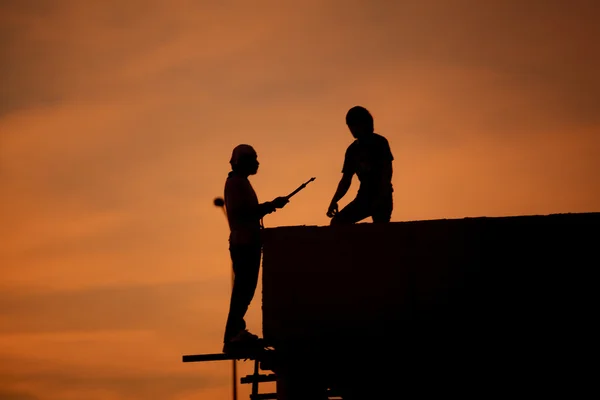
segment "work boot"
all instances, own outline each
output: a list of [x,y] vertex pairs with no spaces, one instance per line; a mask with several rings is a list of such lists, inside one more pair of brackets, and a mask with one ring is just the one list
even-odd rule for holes
[[228,341],[229,342],[224,343],[223,352],[228,354],[235,353],[242,353],[251,352],[263,349],[263,343],[262,339],[246,330],[241,330],[238,334]]

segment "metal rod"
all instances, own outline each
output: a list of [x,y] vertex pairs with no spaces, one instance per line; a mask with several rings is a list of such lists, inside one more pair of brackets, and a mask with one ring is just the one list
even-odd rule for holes
[[[232,384],[233,392],[233,400],[237,400],[237,368],[236,359],[232,359],[232,374],[233,380]],[[233,289],[234,279],[235,275],[233,269],[232,270],[232,292],[233,294]],[[225,211],[225,209],[223,206],[223,210]]]
[[[237,400],[237,366],[235,357],[232,360],[232,390],[233,400]],[[222,210],[227,221],[228,219],[224,199],[220,198],[215,198],[214,205],[222,209]],[[235,275],[232,267],[231,282],[232,293],[233,295],[233,290]]]
[[315,180],[316,178],[317,177],[313,177],[301,185],[295,190],[293,192],[286,196],[287,199],[291,198],[293,196],[306,187],[307,184]]

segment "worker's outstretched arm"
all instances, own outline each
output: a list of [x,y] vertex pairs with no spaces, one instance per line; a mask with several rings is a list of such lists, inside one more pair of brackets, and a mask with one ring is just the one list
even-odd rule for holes
[[288,201],[283,197],[279,197],[271,201],[256,204],[254,194],[248,183],[243,181],[232,181],[227,182],[225,190],[225,200],[227,213],[231,218],[241,220],[257,220],[273,212],[278,208],[283,208]]
[[351,185],[353,174],[349,173],[344,173],[340,181],[339,181],[337,189],[332,199],[327,212],[327,216],[331,218],[338,212],[338,201],[342,199],[345,195],[349,189]]
[[289,201],[286,197],[280,196],[271,201],[262,203],[258,205],[258,213],[260,218],[275,211],[279,208],[283,208]]

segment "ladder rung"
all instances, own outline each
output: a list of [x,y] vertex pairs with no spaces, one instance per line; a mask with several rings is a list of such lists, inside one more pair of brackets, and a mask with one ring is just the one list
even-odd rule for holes
[[272,382],[276,381],[276,375],[274,374],[266,374],[264,375],[248,375],[244,377],[241,378],[241,383],[244,384],[256,382]]

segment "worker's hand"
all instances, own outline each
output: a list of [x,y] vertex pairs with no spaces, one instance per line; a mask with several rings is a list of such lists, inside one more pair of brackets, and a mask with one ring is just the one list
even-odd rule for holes
[[337,202],[333,201],[330,204],[326,215],[330,218],[334,217],[337,214],[338,210],[338,206]]
[[289,202],[288,198],[284,197],[276,197],[272,202],[273,206],[276,208],[282,208]]

